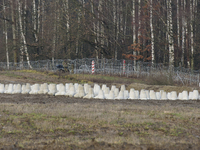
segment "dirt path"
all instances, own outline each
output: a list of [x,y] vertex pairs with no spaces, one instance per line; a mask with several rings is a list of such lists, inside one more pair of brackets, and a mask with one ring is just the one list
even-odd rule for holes
[[169,105],[167,106],[172,106],[189,107],[200,108],[200,100],[190,100],[186,101],[176,100],[175,101],[169,100],[110,100],[92,99],[72,98],[64,96],[60,96],[42,95],[36,95],[24,94],[26,95],[20,94],[0,94],[0,103],[13,103],[17,104],[28,103],[38,103],[42,104],[55,103],[61,103],[68,104],[72,103],[87,104],[106,104],[117,104],[130,105],[128,104],[135,105],[154,106],[164,106]]

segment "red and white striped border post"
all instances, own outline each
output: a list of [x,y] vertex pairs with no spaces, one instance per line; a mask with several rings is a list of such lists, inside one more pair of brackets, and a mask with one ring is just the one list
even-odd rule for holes
[[125,60],[123,60],[123,73],[125,76]]
[[95,70],[95,63],[96,62],[92,61],[92,74],[94,74]]

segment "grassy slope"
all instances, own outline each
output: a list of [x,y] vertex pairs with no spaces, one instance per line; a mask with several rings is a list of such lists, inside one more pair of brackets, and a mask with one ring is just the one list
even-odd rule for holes
[[183,145],[184,150],[190,143],[194,146],[199,144],[200,111],[198,108],[165,106],[149,106],[129,104],[130,105],[118,104],[102,104],[98,103],[94,104],[82,104],[78,103],[70,104],[54,104],[56,103],[42,105],[40,104],[32,104],[26,103],[24,104],[4,104],[0,105],[0,114],[2,115],[0,118],[0,128],[2,129],[0,135],[0,145],[12,145],[17,142],[17,147],[26,148],[38,148],[51,149],[52,147],[57,147],[70,148],[70,146],[75,145],[79,148],[87,148],[94,144],[93,142],[110,144],[111,146],[118,145],[119,147],[125,143],[133,145],[157,148],[165,147],[170,149],[176,145],[179,146]]
[[[90,149],[92,147],[95,149],[135,149],[140,149],[142,145],[147,149],[165,148],[168,149],[187,149],[192,146],[198,146],[200,131],[199,133],[200,121],[200,110],[197,108],[170,105],[162,106],[150,105],[152,106],[129,104],[106,104],[98,103],[84,104],[78,103],[64,104],[60,103],[44,104],[32,104],[28,103],[20,104],[8,104],[4,103],[0,105],[0,126],[1,130],[0,135],[0,148],[10,148],[10,146],[21,148],[65,149],[83,149],[85,148]],[[186,88],[192,91],[193,87],[186,87],[151,85],[147,85],[145,80],[143,79],[126,78],[96,75],[60,75],[48,72],[25,71],[15,71],[1,72],[0,76],[10,79],[26,83],[26,82],[35,83],[35,82],[42,83],[46,82],[51,83],[64,83],[69,82],[88,83],[92,84],[98,82],[102,84],[105,83],[110,86],[114,84],[118,86],[123,83],[129,88],[133,87],[138,90],[142,88],[159,90],[163,88],[164,89],[180,91]]]

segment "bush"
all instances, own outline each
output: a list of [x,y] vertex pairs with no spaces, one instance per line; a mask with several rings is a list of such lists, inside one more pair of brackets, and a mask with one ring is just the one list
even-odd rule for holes
[[161,74],[157,75],[150,75],[147,79],[147,84],[152,85],[174,85],[173,79],[171,74],[167,75]]

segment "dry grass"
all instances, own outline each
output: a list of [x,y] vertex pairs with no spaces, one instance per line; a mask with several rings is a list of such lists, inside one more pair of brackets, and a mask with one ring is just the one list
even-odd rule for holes
[[84,148],[88,147],[92,142],[113,144],[120,145],[125,142],[132,145],[150,145],[154,147],[171,146],[178,144],[199,144],[200,111],[198,108],[170,106],[171,105],[161,106],[148,106],[129,104],[130,105],[118,104],[103,104],[99,103],[91,104],[82,104],[78,103],[68,104],[59,103],[43,104],[32,104],[28,103],[20,104],[5,104],[0,104],[0,126],[1,130],[0,137],[0,145],[7,146],[17,143],[16,146],[23,148],[45,148],[46,145],[60,146],[67,147],[73,145]]

